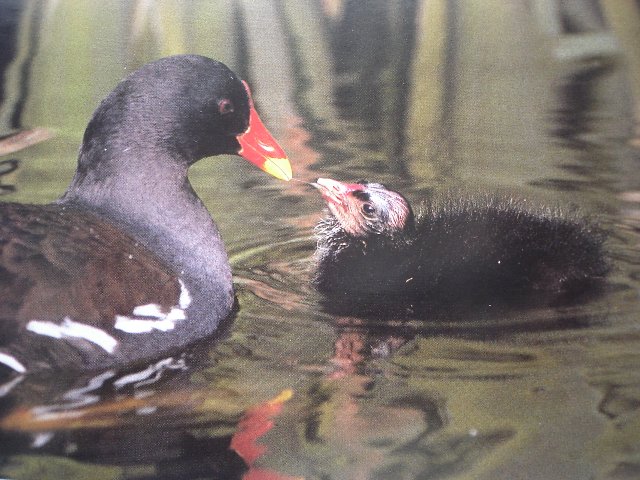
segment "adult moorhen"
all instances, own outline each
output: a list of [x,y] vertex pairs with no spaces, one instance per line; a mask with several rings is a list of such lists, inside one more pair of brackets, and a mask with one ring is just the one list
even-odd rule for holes
[[429,199],[417,216],[403,196],[376,183],[345,183],[321,178],[314,184],[320,191],[328,207],[328,213],[317,226],[317,267],[315,285],[331,299],[328,303],[334,310],[371,314],[389,312],[418,316],[442,307],[455,308],[464,305],[506,303],[533,298],[567,298],[597,284],[608,272],[609,264],[604,253],[605,234],[594,225],[551,209],[530,207],[523,201],[489,196],[447,197]]
[[93,369],[118,366],[157,357],[213,333],[232,309],[234,297],[230,267],[218,229],[188,181],[187,168],[203,157],[221,154],[238,154],[279,179],[290,180],[292,171],[285,154],[261,122],[253,106],[248,86],[222,63],[197,55],[178,55],[149,63],[124,79],[99,105],[86,129],[80,149],[77,170],[71,184],[61,198],[48,206],[0,203],[0,363],[19,373],[43,367]]

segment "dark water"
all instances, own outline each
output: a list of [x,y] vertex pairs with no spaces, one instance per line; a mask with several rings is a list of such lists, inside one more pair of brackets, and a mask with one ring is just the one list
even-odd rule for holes
[[0,143],[2,160],[18,159],[19,169],[1,176],[3,200],[47,203],[62,193],[71,177],[83,128],[98,101],[128,72],[152,58],[186,51],[221,59],[250,82],[262,117],[290,155],[296,177],[369,178],[400,189],[413,201],[441,188],[509,192],[548,204],[575,205],[611,230],[610,248],[615,267],[602,296],[573,306],[501,310],[488,306],[420,321],[376,320],[329,315],[308,283],[313,269],[313,228],[322,207],[320,197],[300,184],[276,182],[235,157],[208,159],[193,168],[190,178],[221,228],[233,265],[240,310],[218,342],[206,341],[183,355],[127,372],[101,372],[85,377],[60,373],[18,379],[1,387],[0,477],[15,479],[291,479],[640,479],[640,126],[639,3],[633,2],[345,0],[249,1],[4,1],[0,1],[0,135],[28,129],[17,141]]

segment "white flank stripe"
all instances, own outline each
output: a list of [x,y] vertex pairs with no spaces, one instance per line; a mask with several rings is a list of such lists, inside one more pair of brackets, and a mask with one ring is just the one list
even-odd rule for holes
[[133,315],[137,316],[158,318],[159,319],[165,316],[162,312],[160,306],[156,304],[148,304],[135,307],[133,311]]
[[46,321],[32,320],[27,324],[26,329],[34,333],[60,339],[66,337],[77,338],[81,338],[97,345],[109,353],[113,353],[118,344],[117,340],[99,328],[73,321],[69,317],[65,317],[62,324],[58,325],[52,322]]
[[186,316],[183,310],[179,308],[175,307],[173,307],[169,313],[166,316],[165,320],[174,322],[181,320],[185,320]]
[[6,353],[0,352],[0,363],[4,364],[10,368],[19,373],[25,373],[26,369],[24,365],[14,357]]
[[131,334],[148,333],[154,331],[159,331],[166,332],[175,329],[177,322],[186,319],[185,309],[189,307],[192,301],[191,296],[186,286],[182,280],[178,279],[181,288],[177,306],[172,307],[168,313],[162,313],[160,305],[154,304],[147,304],[138,306],[133,309],[132,316],[116,315],[114,328]]
[[117,315],[114,328],[129,333],[148,333],[154,330],[162,331],[164,332],[172,330],[175,328],[175,319],[149,320],[134,319],[126,316]]
[[62,327],[51,322],[40,321],[36,320],[32,320],[27,324],[26,329],[34,333],[42,335],[49,336],[55,338],[62,338]]
[[179,302],[178,306],[183,310],[187,309],[190,305],[192,301],[192,300],[191,296],[188,290],[183,281],[179,279],[179,283],[181,287],[181,291],[179,299]]

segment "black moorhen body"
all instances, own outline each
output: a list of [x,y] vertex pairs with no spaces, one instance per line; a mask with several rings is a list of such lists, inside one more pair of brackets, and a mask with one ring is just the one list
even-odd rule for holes
[[549,298],[577,294],[594,285],[607,274],[609,267],[603,250],[604,234],[596,227],[576,218],[570,218],[558,211],[531,208],[523,201],[494,197],[442,198],[428,201],[416,216],[402,195],[376,183],[345,184],[329,179],[318,179],[316,184],[329,208],[328,214],[317,226],[317,270],[315,282],[319,289],[330,297],[329,305],[338,310],[371,314],[389,311],[417,316],[444,306],[474,305],[483,302],[507,303],[533,296]]
[[213,333],[221,321],[230,314],[234,301],[230,267],[218,229],[188,181],[187,168],[203,157],[221,154],[238,154],[280,179],[290,180],[292,171],[284,153],[259,120],[247,86],[222,63],[197,55],[179,55],[149,63],[123,80],[99,105],[85,131],[75,176],[64,196],[52,204],[44,206],[0,203],[0,363],[19,373],[42,367],[64,367],[90,369],[118,366],[157,357]]

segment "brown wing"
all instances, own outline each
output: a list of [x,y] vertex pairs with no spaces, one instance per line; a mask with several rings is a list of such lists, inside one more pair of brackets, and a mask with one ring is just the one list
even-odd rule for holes
[[28,323],[34,320],[59,323],[66,318],[111,332],[117,315],[130,315],[136,306],[154,304],[164,311],[168,311],[178,303],[181,287],[177,277],[150,252],[113,226],[89,214],[59,206],[38,206],[6,203],[0,205],[0,345],[9,345],[20,335]]

